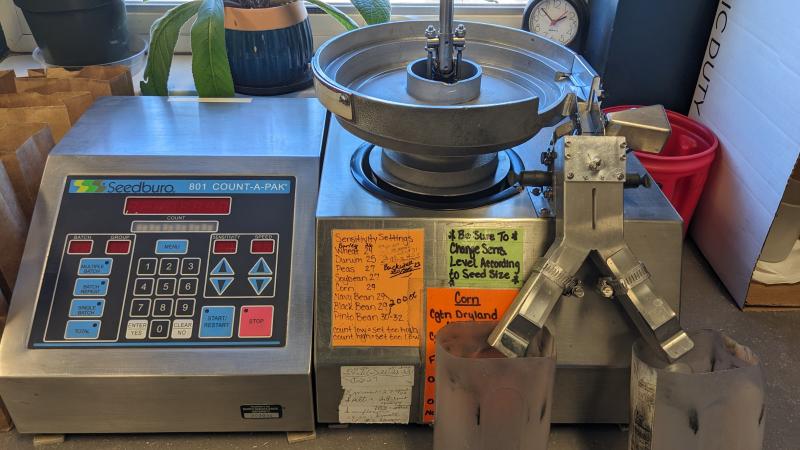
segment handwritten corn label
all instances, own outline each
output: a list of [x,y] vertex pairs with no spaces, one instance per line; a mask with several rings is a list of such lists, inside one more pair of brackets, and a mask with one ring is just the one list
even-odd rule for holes
[[444,255],[447,259],[448,277],[448,286],[455,287],[508,288],[520,288],[523,283],[521,272],[523,268],[523,230],[516,228],[479,228],[452,226],[447,229]]
[[418,229],[381,230],[332,230],[332,346],[419,346],[421,333],[424,275],[424,230]]

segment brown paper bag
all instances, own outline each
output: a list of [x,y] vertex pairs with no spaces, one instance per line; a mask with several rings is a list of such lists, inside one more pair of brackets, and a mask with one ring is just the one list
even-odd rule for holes
[[0,288],[7,289],[9,294],[15,283],[25,243],[28,227],[28,222],[18,203],[15,193],[8,175],[0,167],[0,237],[0,284]]
[[124,66],[90,66],[77,71],[69,71],[62,68],[38,69],[30,69],[27,77],[16,78],[16,87],[19,92],[34,92],[45,93],[75,91],[86,91],[91,92],[94,98],[113,95],[122,96],[130,96],[134,95],[132,80],[129,69]]
[[54,144],[47,125],[43,124],[8,124],[0,127],[0,163],[12,186],[20,207],[28,220],[32,214],[48,153]]
[[87,92],[58,92],[50,94],[28,93],[6,94],[0,94],[0,123],[47,123],[50,127],[51,132],[56,143],[64,136],[68,130],[81,116],[93,101],[91,93]]
[[10,416],[1,399],[0,400],[0,432],[7,432],[11,430],[14,426]]
[[[13,423],[10,416],[1,399],[0,400],[0,432],[5,432],[10,431],[13,427]],[[0,304],[5,305],[0,307],[0,335],[1,337],[6,321],[7,315],[8,304],[1,291],[0,294]]]
[[8,312],[8,308],[9,304],[7,299],[2,289],[0,289],[0,334],[1,336],[4,327]]
[[0,94],[12,93],[16,93],[15,82],[15,72],[12,70],[0,70]]

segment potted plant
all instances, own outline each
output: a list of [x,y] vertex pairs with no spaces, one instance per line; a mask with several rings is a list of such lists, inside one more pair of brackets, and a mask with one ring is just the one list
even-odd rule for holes
[[124,0],[13,0],[22,11],[34,37],[47,63],[62,66],[82,66],[107,63],[120,60],[129,56],[127,18]]
[[[306,87],[311,83],[310,61],[313,53],[313,45],[310,27],[303,0],[225,0],[194,0],[175,7],[154,23],[151,29],[150,51],[141,87],[142,95],[168,95],[167,84],[173,54],[180,28],[193,17],[197,16],[191,28],[192,70],[196,89],[200,97],[233,97],[234,91],[254,95],[270,95],[288,92]],[[390,0],[351,0],[367,24],[387,22],[390,17]],[[340,10],[319,0],[307,0],[330,15],[348,30],[357,28],[358,24]]]

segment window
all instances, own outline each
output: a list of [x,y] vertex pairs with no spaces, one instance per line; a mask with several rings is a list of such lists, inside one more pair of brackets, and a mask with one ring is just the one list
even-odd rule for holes
[[[456,19],[484,22],[520,28],[522,13],[527,0],[454,0],[456,5]],[[0,20],[9,48],[16,52],[31,52],[35,47],[35,42],[20,10],[14,5],[13,0],[0,0]],[[151,24],[169,8],[186,0],[126,0],[128,7],[128,17],[129,27],[134,34],[147,35]],[[393,20],[436,20],[438,12],[438,0],[392,0],[393,8]],[[310,18],[316,46],[342,32],[341,26],[317,8],[309,6]],[[177,53],[190,51],[189,40],[189,26],[182,30],[176,49]],[[345,12],[355,14],[355,10],[347,0],[329,0]]]

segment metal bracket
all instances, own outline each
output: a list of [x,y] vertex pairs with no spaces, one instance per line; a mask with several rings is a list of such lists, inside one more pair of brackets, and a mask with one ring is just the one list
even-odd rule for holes
[[561,215],[556,222],[556,239],[543,257],[534,263],[534,270],[488,339],[489,344],[508,356],[523,356],[529,344],[544,326],[559,299],[567,293],[581,298],[585,289],[575,276],[589,256],[601,273],[605,275],[598,283],[598,288],[605,297],[616,297],[645,340],[672,363],[693,348],[693,342],[681,328],[676,314],[658,294],[647,269],[635,256],[628,246],[624,236],[624,202],[622,193],[625,183],[625,138],[620,136],[580,135],[562,137],[557,143],[555,155],[563,155],[552,162],[556,184],[550,191]]
[[347,120],[353,120],[354,116],[354,110],[353,99],[351,93],[343,91],[323,81],[318,77],[314,76],[314,80],[315,90],[318,98],[323,105],[332,113]]

